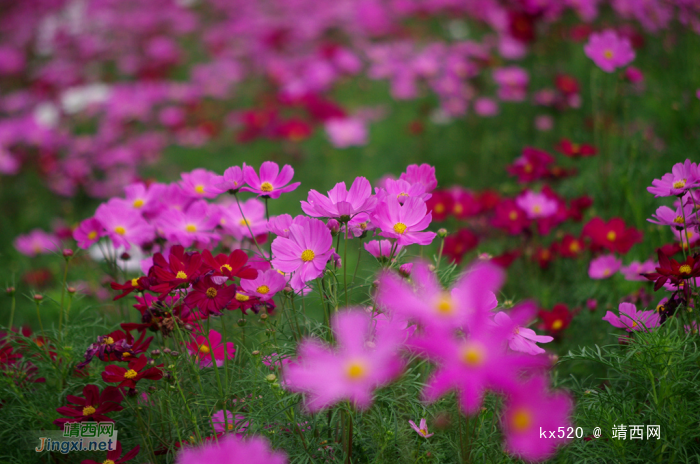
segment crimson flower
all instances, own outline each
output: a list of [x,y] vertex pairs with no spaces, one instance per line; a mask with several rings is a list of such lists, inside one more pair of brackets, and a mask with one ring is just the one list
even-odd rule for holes
[[154,276],[158,283],[150,288],[151,290],[161,294],[161,299],[165,298],[172,290],[181,286],[186,286],[199,276],[202,259],[200,253],[185,253],[184,248],[180,245],[176,245],[171,248],[169,258],[167,262],[161,253],[156,253],[153,258],[154,265],[152,268]]
[[248,256],[243,250],[235,249],[228,255],[222,253],[214,257],[208,249],[202,253],[203,267],[213,270],[213,276],[224,276],[231,280],[235,277],[243,279],[253,279],[257,278],[257,270],[245,265],[248,260]]
[[555,160],[549,153],[532,147],[525,147],[522,152],[522,155],[506,168],[509,174],[518,178],[520,183],[530,182],[541,179],[547,175],[549,171],[549,167]]
[[568,309],[567,305],[560,303],[554,306],[551,311],[540,310],[537,315],[544,321],[544,329],[551,333],[558,333],[562,330],[568,327],[573,317],[572,313]]
[[428,210],[432,215],[433,220],[439,222],[445,220],[453,211],[455,199],[451,192],[444,190],[437,190],[432,193],[432,197],[427,200],[426,203]]
[[623,255],[627,253],[634,244],[642,242],[642,232],[632,227],[626,228],[624,221],[620,218],[614,218],[606,223],[599,217],[594,217],[583,227],[582,236],[591,238],[591,247],[592,251],[597,251],[603,248],[607,249],[612,252],[616,252]]
[[191,309],[197,308],[203,317],[207,317],[211,314],[220,315],[221,311],[234,299],[236,292],[236,285],[231,285],[227,286],[216,284],[211,276],[205,276],[193,284],[192,289],[185,299],[185,305]]
[[446,237],[445,240],[443,253],[453,261],[458,264],[461,263],[464,254],[470,251],[476,247],[478,243],[478,237],[473,232],[465,228],[461,228],[456,234]]
[[574,143],[567,139],[563,139],[556,145],[555,149],[565,155],[565,156],[574,158],[581,157],[589,157],[593,156],[597,154],[597,149],[593,146],[589,144],[582,144]]
[[121,456],[122,450],[121,442],[117,441],[115,449],[107,452],[106,460],[101,463],[93,460],[88,459],[81,462],[81,464],[122,464],[127,462],[131,460],[138,455],[140,450],[140,446],[138,445],[123,456]]
[[69,395],[66,397],[69,403],[73,404],[57,408],[56,411],[69,418],[57,418],[53,423],[63,428],[63,424],[67,422],[99,421],[106,421],[113,422],[113,420],[105,415],[110,412],[115,412],[124,409],[119,404],[123,400],[123,396],[118,388],[110,386],[106,387],[101,394],[97,385],[89,384],[83,388],[83,397]]
[[700,260],[697,255],[688,256],[684,262],[679,262],[670,258],[659,249],[657,251],[659,263],[659,267],[656,267],[656,272],[652,273],[647,273],[641,274],[647,279],[655,282],[654,288],[655,292],[659,289],[669,280],[675,285],[679,285],[681,281],[690,278],[700,276]]
[[585,249],[585,243],[579,238],[577,238],[570,234],[566,234],[563,238],[558,248],[559,253],[562,257],[571,258],[577,258]]
[[162,370],[157,367],[153,367],[144,370],[149,360],[143,355],[129,362],[128,369],[117,365],[108,365],[102,373],[102,377],[105,382],[112,383],[118,383],[117,387],[122,387],[135,388],[137,382],[142,379],[159,380],[164,376]]
[[530,222],[525,212],[519,207],[517,205],[513,199],[505,199],[498,204],[495,209],[495,215],[492,221],[492,225],[505,230],[512,235],[516,235],[520,233],[528,227]]
[[141,291],[146,290],[150,288],[150,281],[147,276],[142,276],[138,278],[134,278],[129,280],[123,284],[120,284],[116,282],[111,282],[110,285],[113,290],[119,290],[123,292],[114,298],[114,300],[120,299],[128,295],[134,291]]
[[577,222],[581,221],[583,217],[583,213],[586,209],[590,208],[593,202],[592,198],[585,195],[571,200],[569,208],[568,213],[569,218]]
[[129,361],[129,358],[136,354],[145,352],[148,348],[153,337],[150,337],[144,341],[145,332],[142,332],[141,337],[135,341],[133,336],[127,331],[116,330],[105,336],[98,336],[96,343],[91,344],[86,351],[84,361],[77,365],[77,369],[82,369],[96,356],[103,361]]
[[513,262],[519,257],[521,256],[521,251],[517,249],[514,250],[506,251],[499,255],[491,258],[490,262],[502,268],[506,268],[510,267]]
[[538,264],[541,269],[545,269],[549,267],[550,263],[554,260],[558,252],[558,243],[553,243],[549,248],[545,247],[538,247],[533,255],[532,259]]
[[572,76],[564,74],[558,74],[555,79],[555,84],[558,89],[563,93],[567,95],[575,94],[579,94],[579,86],[578,82],[576,78]]

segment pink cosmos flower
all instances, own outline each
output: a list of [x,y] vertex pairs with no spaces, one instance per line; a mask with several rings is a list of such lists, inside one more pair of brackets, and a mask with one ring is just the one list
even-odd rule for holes
[[658,264],[652,258],[644,262],[635,261],[631,262],[628,266],[622,266],[619,271],[624,275],[625,279],[629,281],[646,281],[647,279],[639,274],[646,273],[654,273]]
[[498,291],[504,279],[504,272],[499,268],[488,263],[478,263],[470,268],[449,290],[443,289],[435,274],[425,262],[417,262],[411,272],[415,288],[392,273],[385,273],[380,277],[376,300],[380,307],[387,310],[391,315],[410,320],[416,320],[425,326],[447,330],[461,328],[468,330],[472,325],[487,318],[490,311],[498,305],[494,292]]
[[198,362],[201,368],[212,366],[212,358],[211,353],[213,352],[217,367],[223,366],[224,360],[230,360],[234,358],[235,354],[234,344],[228,341],[225,346],[221,343],[222,339],[221,334],[214,330],[209,330],[209,342],[204,335],[200,335],[187,345],[189,355],[194,356]]
[[570,427],[572,423],[571,416],[573,408],[573,403],[570,397],[564,392],[549,393],[547,386],[547,379],[543,376],[537,375],[510,393],[505,402],[505,410],[501,422],[505,437],[506,450],[511,454],[527,461],[542,461],[554,455],[558,446],[570,440],[566,436],[560,437],[558,431],[553,438],[549,433],[546,438],[542,438],[541,431],[546,430],[556,431]]
[[198,168],[189,173],[182,173],[181,176],[182,180],[179,184],[183,191],[189,196],[195,198],[213,198],[217,196],[217,193],[212,192],[215,183],[219,183],[219,176],[212,172],[201,168]]
[[289,226],[291,226],[293,222],[292,216],[288,214],[283,214],[278,216],[272,217],[269,220],[267,224],[267,230],[278,236],[289,238]]
[[267,231],[267,220],[265,216],[265,206],[264,202],[256,198],[252,198],[240,203],[240,207],[235,201],[228,201],[219,206],[220,217],[219,224],[225,232],[231,235],[237,240],[241,241],[244,237],[251,239],[263,234]]
[[361,310],[350,310],[336,313],[331,324],[338,344],[333,349],[316,341],[307,339],[299,345],[299,354],[300,360],[287,366],[283,374],[286,389],[306,394],[305,403],[308,409],[313,412],[333,405],[344,399],[351,401],[357,408],[366,409],[371,405],[374,390],[390,382],[401,374],[404,364],[398,353],[403,341],[403,334],[391,325],[386,325],[380,333],[372,334],[372,316]]
[[493,70],[493,80],[499,85],[498,96],[502,101],[521,101],[525,100],[527,92],[527,86],[529,82],[529,75],[525,69],[515,66],[510,66]]
[[264,301],[268,300],[273,297],[276,293],[283,289],[287,282],[284,276],[274,269],[262,272],[258,272],[258,277],[255,279],[242,279],[240,282],[240,287],[245,291],[246,295],[253,297],[254,296]]
[[358,118],[334,118],[326,121],[325,126],[326,132],[332,144],[337,148],[346,148],[352,146],[362,146],[367,144],[368,140],[368,130],[365,122]]
[[637,331],[644,331],[648,329],[660,326],[660,314],[656,311],[652,310],[648,311],[638,311],[635,305],[631,303],[620,303],[618,310],[620,315],[618,316],[609,310],[602,319],[608,322],[615,327],[620,328],[625,328],[628,332]]
[[369,252],[373,256],[379,260],[386,259],[390,259],[391,254],[393,248],[394,256],[397,256],[404,246],[399,245],[395,245],[389,240],[374,240],[366,243],[364,245],[365,250]]
[[252,166],[244,166],[243,171],[245,183],[250,187],[244,187],[240,190],[256,193],[260,196],[274,199],[278,198],[281,194],[293,191],[302,183],[298,182],[289,184],[295,172],[292,167],[288,165],[283,166],[281,172],[277,163],[270,161],[266,161],[261,164],[259,177]]
[[215,242],[219,240],[219,235],[213,231],[218,222],[218,218],[212,217],[210,208],[207,202],[203,200],[198,200],[191,204],[184,212],[176,209],[171,209],[162,213],[158,219],[158,226],[163,232],[167,240],[185,247],[190,247],[196,242],[207,244],[213,241]]
[[605,279],[610,277],[620,269],[622,261],[613,255],[603,255],[591,261],[589,267],[589,277],[592,279]]
[[239,463],[254,464],[287,464],[287,457],[281,452],[273,451],[266,440],[261,437],[253,437],[246,439],[238,438],[235,434],[213,441],[199,447],[184,447],[177,456],[175,464],[235,464]]
[[657,209],[655,214],[648,221],[652,223],[671,226],[677,229],[682,229],[688,225],[695,225],[697,222],[694,212],[694,206],[691,202],[682,208],[679,204],[675,210],[663,205]]
[[32,258],[38,254],[46,254],[54,251],[58,251],[60,247],[60,241],[57,236],[47,233],[40,229],[35,229],[27,234],[18,236],[15,240],[14,243],[15,248],[21,253]]
[[406,170],[406,172],[400,175],[400,179],[408,182],[412,184],[419,183],[423,184],[425,187],[425,191],[429,193],[437,187],[437,180],[435,174],[435,167],[425,164],[419,165],[409,165]]
[[326,264],[334,252],[331,233],[323,222],[315,218],[298,217],[289,228],[289,238],[277,237],[272,243],[272,250],[273,258],[271,264],[275,269],[286,273],[294,272],[291,284],[295,290],[300,290],[305,283],[318,277],[324,272]]
[[585,54],[602,70],[609,73],[615,71],[616,68],[625,66],[634,60],[635,54],[630,41],[627,37],[620,36],[613,30],[608,29],[602,32],[591,34],[588,42],[584,47]]
[[376,205],[377,201],[376,197],[372,196],[372,190],[369,181],[363,177],[357,177],[348,192],[345,182],[341,182],[337,184],[329,191],[327,197],[314,190],[310,190],[308,196],[307,201],[301,201],[301,206],[303,211],[310,216],[317,217],[337,218],[342,222],[346,222],[359,213],[372,211]]
[[697,164],[688,159],[683,163],[678,163],[673,166],[671,173],[664,174],[661,179],[653,179],[651,187],[647,187],[648,191],[657,197],[674,196],[683,196],[690,188],[695,188],[700,186],[700,174]]
[[381,188],[376,188],[376,193],[379,200],[383,200],[387,196],[395,196],[401,205],[410,197],[418,197],[427,202],[433,196],[426,192],[425,186],[421,183],[414,183],[412,184],[405,180],[400,179],[396,180],[392,179],[386,179]]
[[515,201],[518,207],[525,211],[529,219],[544,218],[552,216],[558,211],[558,203],[542,193],[535,193],[529,190],[527,190],[517,197]]
[[115,248],[122,247],[130,249],[132,243],[140,245],[153,240],[155,237],[155,229],[137,211],[120,203],[110,201],[107,203],[103,204],[98,207],[95,214],[95,218],[104,228],[108,237],[112,240]]
[[[219,193],[228,192],[232,194],[238,192],[244,185],[243,169],[237,165],[226,169],[224,172],[223,176],[218,176],[212,181],[212,185],[207,189],[212,193],[221,194]],[[243,163],[243,168],[245,168],[247,164]]]
[[372,216],[372,221],[383,231],[379,234],[385,237],[397,239],[397,243],[404,246],[414,244],[429,245],[437,235],[432,232],[422,232],[430,223],[432,219],[432,214],[427,212],[426,204],[421,198],[411,197],[401,205],[398,199],[393,197],[386,197],[382,202],[378,204]]
[[484,117],[491,117],[497,115],[499,111],[498,105],[496,101],[490,98],[478,98],[474,103],[474,110],[477,115]]
[[128,185],[124,189],[126,198],[125,203],[129,206],[139,211],[143,214],[153,213],[162,207],[161,200],[164,196],[166,186],[162,184],[153,184],[147,187],[142,183],[136,183]]
[[212,415],[212,425],[216,433],[227,432],[243,433],[249,425],[249,422],[242,422],[245,420],[245,416],[238,414],[234,415],[231,411],[225,410],[220,410]]
[[428,433],[427,422],[425,418],[421,418],[420,423],[420,427],[416,426],[416,424],[411,420],[408,421],[413,430],[415,431],[421,436],[426,439],[434,435],[433,433]]
[[77,242],[78,247],[85,250],[98,241],[105,233],[103,226],[98,220],[94,218],[89,218],[81,222],[79,226],[73,231],[73,237]]
[[[536,334],[534,330],[521,326],[521,322],[512,320],[510,316],[503,312],[499,312],[494,315],[494,322],[498,325],[511,332],[508,338],[508,345],[511,350],[534,355],[546,353],[544,350],[535,343],[547,343],[552,341],[554,337],[548,336],[541,336]],[[538,309],[533,305],[535,312]]]
[[546,132],[552,130],[554,126],[554,118],[549,115],[539,115],[535,117],[534,122],[535,128],[539,131]]

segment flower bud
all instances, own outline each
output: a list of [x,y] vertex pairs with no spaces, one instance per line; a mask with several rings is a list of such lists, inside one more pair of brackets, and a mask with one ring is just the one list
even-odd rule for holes
[[155,364],[155,360],[153,359],[151,359],[147,361],[147,365],[152,366],[156,365]]
[[448,234],[447,230],[444,228],[440,228],[437,232],[438,237],[443,238],[445,238]]
[[157,349],[153,349],[155,350],[151,350],[150,355],[154,358],[156,358],[160,356],[161,355],[161,351]]
[[72,295],[73,293],[74,295],[77,291],[78,290],[74,287],[70,286],[68,287],[67,288],[67,292]]
[[43,300],[43,296],[39,294],[35,294],[33,297],[33,299],[37,302],[41,302]]
[[67,259],[71,258],[72,257],[74,253],[72,249],[64,249],[62,252],[63,257]]
[[163,348],[162,352],[166,354],[170,354],[171,352],[172,351],[168,348],[167,347]]
[[327,224],[327,228],[331,231],[332,236],[336,236],[339,233],[340,229],[340,225],[338,221],[334,219],[330,219]]
[[190,332],[194,331],[195,327],[191,324],[187,323],[189,324],[185,324],[183,328],[187,331]]
[[407,278],[409,278],[413,267],[413,263],[405,263],[399,267],[399,273],[402,277]]
[[270,374],[265,377],[266,381],[271,383],[275,381],[277,378],[275,374]]
[[7,295],[11,297],[14,296],[14,295],[16,291],[15,287],[7,287],[6,290]]
[[127,261],[131,259],[130,253],[124,252],[120,255],[120,259],[123,261]]
[[179,357],[180,353],[177,351],[171,351],[170,355],[174,357]]
[[258,356],[262,353],[259,352],[261,351],[255,350],[251,352],[251,355],[254,356]]
[[247,322],[246,319],[242,318],[237,321],[237,325],[240,327],[244,327],[245,326]]
[[260,315],[260,320],[264,323],[268,319],[268,315],[264,313]]

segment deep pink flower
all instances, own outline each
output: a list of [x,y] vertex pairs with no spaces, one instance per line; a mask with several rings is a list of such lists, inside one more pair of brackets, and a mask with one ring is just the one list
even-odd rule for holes
[[[545,351],[535,343],[547,343],[552,341],[554,337],[548,336],[537,335],[535,331],[529,328],[521,326],[524,320],[514,320],[507,314],[503,312],[499,312],[494,315],[494,322],[499,326],[511,331],[508,340],[508,345],[511,350],[534,355],[545,353]],[[532,303],[532,315],[534,316],[537,311],[537,307]],[[515,307],[511,314],[516,313]]]
[[305,283],[318,277],[322,274],[328,261],[333,253],[331,233],[323,222],[313,218],[299,217],[290,227],[289,238],[277,237],[272,243],[272,267],[286,273],[295,272],[290,285],[297,290],[302,289]]
[[273,297],[275,294],[283,289],[287,282],[286,278],[276,270],[269,270],[267,271],[259,272],[256,279],[241,280],[240,287],[245,291],[246,295],[253,297],[258,297],[260,300],[265,301]]
[[695,188],[700,186],[700,174],[697,164],[688,159],[683,163],[678,163],[673,166],[671,173],[664,174],[661,179],[653,179],[651,187],[647,187],[648,191],[657,197],[674,196],[683,196],[690,188]]
[[525,69],[515,66],[510,66],[493,70],[493,79],[499,85],[498,96],[502,101],[522,101],[526,98],[527,92],[527,88],[529,81],[529,75]]
[[189,173],[182,173],[181,176],[182,180],[179,184],[183,191],[189,196],[195,198],[213,198],[217,196],[216,190],[213,188],[215,184],[220,182],[219,176],[212,172],[201,168],[198,168]]
[[551,199],[546,195],[542,193],[537,193],[527,190],[516,198],[515,202],[527,215],[529,219],[544,218],[552,216],[557,212],[558,208],[557,202]]
[[652,259],[650,259],[641,263],[639,261],[635,261],[631,262],[628,266],[622,266],[619,271],[624,275],[625,279],[629,281],[646,281],[647,279],[639,274],[653,273],[657,267],[657,263]]
[[60,250],[60,242],[57,236],[47,233],[40,229],[35,229],[27,234],[18,236],[14,241],[14,245],[17,250],[24,255],[32,257],[38,254],[45,254]]
[[625,66],[634,60],[635,54],[629,39],[619,35],[613,30],[608,29],[600,33],[591,33],[588,43],[584,47],[584,53],[600,68],[606,72],[613,72],[616,68]]
[[374,390],[390,382],[400,375],[403,369],[403,363],[398,353],[403,341],[403,333],[395,328],[392,324],[382,327],[381,333],[372,334],[373,321],[371,315],[361,310],[348,310],[336,314],[333,319],[332,326],[337,342],[336,348],[331,348],[317,341],[307,339],[300,344],[298,352],[300,359],[286,367],[283,374],[286,389],[306,394],[306,407],[313,412],[333,405],[344,399],[351,401],[357,408],[366,409],[371,405]]
[[155,230],[142,216],[139,212],[129,207],[117,202],[110,201],[101,205],[96,209],[95,218],[103,226],[106,231],[107,236],[112,240],[115,248],[123,247],[130,250],[131,244],[135,244],[140,245],[153,240],[155,237]]
[[590,262],[588,274],[591,279],[605,279],[610,277],[620,269],[621,265],[621,260],[612,255],[604,255],[593,260]]
[[549,166],[556,160],[549,153],[532,147],[525,147],[522,152],[521,156],[515,159],[513,163],[506,168],[510,175],[517,177],[519,182],[523,183],[535,181],[545,177],[549,171]]
[[250,187],[244,187],[240,190],[256,193],[260,196],[276,199],[283,193],[291,192],[297,188],[301,182],[289,183],[294,175],[294,171],[292,167],[288,165],[283,166],[281,172],[277,163],[270,161],[266,161],[261,164],[259,177],[252,166],[244,166],[243,171],[245,183]]
[[212,415],[212,425],[216,433],[225,432],[230,432],[243,433],[249,425],[249,422],[245,422],[245,416],[238,414],[234,415],[231,411],[220,410]]
[[[543,376],[537,375],[521,385],[508,395],[505,402],[505,410],[501,422],[505,438],[506,450],[511,454],[527,461],[542,461],[554,455],[558,446],[570,440],[565,436],[560,436],[559,430],[568,430],[572,424],[571,416],[573,408],[573,400],[564,392],[549,393],[547,386],[547,379]],[[544,430],[556,431],[554,437],[548,434],[546,439],[539,433]]]
[[404,246],[399,245],[395,245],[389,240],[374,240],[366,243],[364,245],[365,250],[371,254],[376,258],[380,260],[385,259],[389,259],[393,249],[394,256],[397,256]]
[[358,118],[334,118],[325,122],[325,130],[332,144],[337,148],[346,148],[352,146],[362,146],[368,144],[368,131],[366,122]]
[[491,117],[497,115],[499,111],[498,103],[494,100],[490,98],[477,98],[474,103],[474,110],[477,115],[484,117]]
[[648,329],[660,326],[660,314],[656,311],[652,310],[648,311],[638,311],[635,305],[631,303],[620,303],[619,308],[619,317],[609,310],[602,319],[608,322],[615,327],[620,328],[625,328],[628,332],[637,331],[644,331]]
[[214,330],[209,330],[209,342],[206,336],[202,335],[197,336],[194,340],[187,345],[188,353],[196,358],[201,368],[212,366],[212,350],[217,367],[223,366],[224,360],[230,360],[234,358],[235,354],[234,344],[229,342],[222,344],[222,338],[220,333]]
[[287,464],[287,457],[281,452],[273,451],[266,440],[261,437],[253,437],[246,439],[238,438],[235,434],[230,436],[211,441],[203,446],[195,447],[184,447],[177,456],[175,464],[236,464],[240,463],[251,464]]
[[265,216],[265,206],[264,202],[256,198],[251,198],[246,201],[240,203],[240,207],[235,201],[228,201],[219,207],[220,216],[219,223],[225,232],[233,236],[237,240],[250,239],[266,233],[267,229],[267,220]]
[[408,182],[411,184],[420,183],[425,186],[425,191],[429,193],[437,187],[437,180],[435,174],[435,167],[425,164],[419,165],[409,165],[406,170],[406,172],[400,175],[400,179]]
[[206,201],[202,200],[198,200],[193,203],[184,211],[176,209],[171,209],[163,212],[158,219],[158,225],[167,239],[175,244],[179,244],[185,247],[190,247],[196,242],[207,244],[213,241],[216,242],[219,240],[219,235],[213,231],[218,222],[218,218],[213,217],[211,209]]
[[54,424],[62,427],[67,422],[100,421],[106,421],[113,422],[113,420],[105,415],[110,412],[122,411],[123,407],[119,405],[123,399],[123,397],[119,389],[111,386],[105,387],[101,394],[98,385],[88,384],[83,389],[83,397],[79,397],[67,394],[66,399],[71,404],[55,409],[58,413],[64,416],[69,416],[54,420]]
[[691,202],[682,208],[679,204],[675,210],[674,210],[666,206],[659,207],[651,218],[646,220],[652,223],[671,226],[679,230],[683,229],[684,227],[697,224],[694,206]]
[[426,193],[425,185],[419,182],[412,184],[405,180],[400,179],[396,180],[392,179],[386,179],[386,180],[381,188],[376,188],[376,193],[379,200],[383,200],[387,196],[395,196],[402,205],[409,197],[419,197],[427,202],[431,198],[432,194]]
[[161,184],[153,184],[147,187],[142,183],[135,183],[126,186],[124,189],[126,197],[124,201],[127,205],[144,214],[152,213],[163,207],[160,199],[165,198],[164,194],[167,186]]
[[[267,230],[278,236],[289,238],[289,226],[291,226],[294,220],[291,215],[287,214],[281,214],[283,215],[275,216],[271,217],[267,223]],[[299,218],[304,216],[296,216]]]
[[98,220],[94,218],[89,218],[81,222],[79,226],[73,231],[73,237],[77,242],[78,247],[85,250],[98,241],[105,233],[103,226]]
[[116,446],[114,449],[107,452],[105,461],[98,462],[90,459],[88,459],[81,461],[81,464],[124,464],[131,460],[137,456],[140,450],[140,446],[138,445],[122,456],[122,446],[120,441],[117,441]]
[[[238,166],[234,166],[226,169],[224,172],[223,176],[217,176],[212,182],[210,187],[208,187],[208,191],[218,194],[226,192],[234,194],[239,191],[244,185],[243,169]],[[243,162],[243,168],[247,165]]]
[[429,245],[437,235],[432,232],[422,232],[431,223],[432,215],[427,210],[426,204],[421,198],[411,197],[401,205],[398,199],[393,197],[386,197],[382,202],[378,204],[372,217],[372,221],[383,231],[379,234],[385,237],[397,239],[397,243],[404,246],[414,244]]
[[377,201],[376,197],[372,196],[372,189],[368,180],[363,177],[357,177],[348,192],[345,182],[341,182],[337,184],[329,191],[327,197],[314,190],[309,191],[307,201],[301,201],[301,206],[303,211],[310,216],[315,217],[337,218],[342,222],[346,222],[359,213],[372,211],[376,205]]
[[434,435],[433,433],[428,433],[427,422],[425,418],[420,419],[420,427],[416,426],[416,424],[411,420],[408,421],[411,428],[415,431],[422,437],[427,439],[428,438]]
[[518,206],[514,200],[510,199],[505,199],[497,204],[492,222],[493,226],[506,230],[510,235],[517,235],[527,228],[531,222],[526,213]]

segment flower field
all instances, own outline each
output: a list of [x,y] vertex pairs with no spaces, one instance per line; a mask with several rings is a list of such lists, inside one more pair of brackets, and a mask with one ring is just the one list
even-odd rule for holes
[[194,464],[371,463],[598,463],[699,462],[700,372],[698,297],[700,250],[700,2],[694,0],[155,0],[28,0],[0,5],[0,284],[0,463]]

